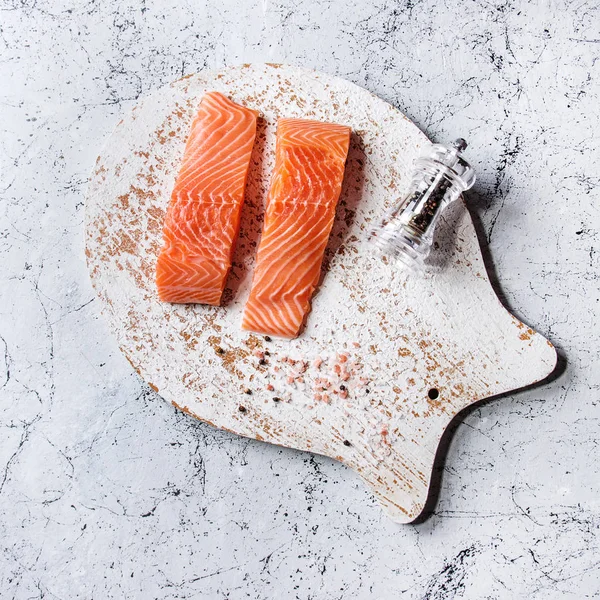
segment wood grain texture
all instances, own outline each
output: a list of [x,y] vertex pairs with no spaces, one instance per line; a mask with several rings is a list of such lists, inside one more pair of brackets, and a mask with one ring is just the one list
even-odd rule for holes
[[[365,237],[370,224],[401,195],[407,184],[412,162],[427,139],[410,121],[390,105],[346,81],[297,68],[247,64],[218,72],[205,72],[183,79],[144,98],[120,123],[98,160],[87,197],[87,256],[92,280],[119,345],[135,369],[167,400],[201,420],[248,437],[331,456],[357,471],[373,490],[392,520],[409,523],[419,515],[426,500],[434,456],[441,436],[454,415],[474,402],[540,381],[553,370],[557,356],[551,344],[504,310],[488,282],[471,218],[460,201],[445,214],[434,256],[434,271],[426,277],[409,278],[371,253]],[[266,339],[240,331],[241,313],[246,300],[273,155],[275,123],[278,116],[305,117],[350,125],[354,131],[343,191],[325,260],[324,277],[313,302],[313,313],[302,336],[292,342]],[[154,283],[154,268],[161,241],[162,222],[191,120],[203,92],[215,89],[261,113],[240,237],[222,307],[164,305],[158,301]],[[320,399],[322,387],[335,386],[328,403]]]

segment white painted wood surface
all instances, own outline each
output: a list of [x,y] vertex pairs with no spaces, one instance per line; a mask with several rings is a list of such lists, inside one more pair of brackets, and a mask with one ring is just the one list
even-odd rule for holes
[[[446,213],[438,238],[439,247],[432,259],[437,269],[430,275],[410,278],[372,254],[366,241],[367,228],[404,191],[413,161],[426,138],[409,120],[388,104],[349,82],[297,68],[247,64],[217,72],[201,72],[147,96],[122,120],[98,159],[87,198],[87,254],[92,280],[119,345],[136,370],[169,402],[218,427],[265,441],[331,456],[356,470],[369,485],[392,520],[408,523],[419,515],[426,500],[434,456],[441,436],[454,415],[474,402],[534,383],[552,372],[557,356],[551,344],[509,314],[501,305],[488,282],[471,218],[460,201]],[[344,190],[326,258],[326,271],[304,334],[295,341],[269,341],[240,331],[241,314],[248,291],[263,202],[272,163],[276,117],[303,116],[351,125],[354,131]],[[216,89],[262,113],[263,118],[250,179],[240,238],[224,307],[172,306],[158,302],[153,276],[164,214],[191,119],[204,91]],[[320,377],[348,388],[347,400],[333,394],[330,403],[317,400]],[[348,354],[349,377],[342,382],[336,372],[341,353]],[[287,384],[287,374],[295,374],[304,362],[303,384]],[[439,390],[439,398],[429,399],[431,389]],[[268,350],[263,366],[257,354]]]

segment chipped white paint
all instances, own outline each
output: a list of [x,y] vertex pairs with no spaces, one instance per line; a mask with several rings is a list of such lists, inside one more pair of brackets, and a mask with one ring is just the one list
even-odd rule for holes
[[[297,68],[255,65],[201,73],[154,92],[126,114],[99,157],[87,199],[87,254],[94,284],[120,346],[136,370],[168,400],[201,419],[242,435],[334,457],[360,473],[394,521],[409,522],[420,514],[426,499],[434,456],[442,433],[455,415],[473,402],[537,382],[553,371],[557,354],[547,341],[512,317],[499,303],[487,279],[472,221],[460,201],[446,213],[439,235],[433,275],[411,278],[371,254],[365,238],[368,226],[404,191],[412,162],[426,137],[396,109],[350,82]],[[260,213],[272,162],[275,123],[278,116],[306,116],[350,125],[354,131],[343,195],[326,257],[327,269],[304,334],[295,341],[269,341],[240,331],[241,314],[248,291],[255,245],[260,229]],[[158,302],[152,277],[162,222],[191,117],[204,91],[218,90],[262,113],[260,140],[255,151],[241,235],[224,307],[172,306]],[[348,388],[346,400],[331,392],[330,403],[317,400],[323,375],[338,388],[342,383]],[[280,374],[291,367],[288,358],[307,363],[301,384],[290,384]],[[340,379],[335,355],[348,353],[348,377]],[[267,350],[266,365],[255,354]],[[431,389],[439,390],[439,398],[429,399]],[[318,369],[314,359],[325,360]]]

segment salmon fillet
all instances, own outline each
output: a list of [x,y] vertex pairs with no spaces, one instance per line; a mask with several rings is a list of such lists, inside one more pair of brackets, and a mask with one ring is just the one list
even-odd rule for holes
[[163,235],[164,243],[158,258],[156,270],[156,283],[159,297],[162,301],[176,303],[198,303],[219,305],[230,266],[235,242],[237,237],[247,175],[256,132],[257,113],[233,102],[218,92],[209,92],[203,97],[197,114],[193,121],[185,149],[181,167],[175,183],[164,224]]
[[250,295],[244,311],[242,329],[288,338],[296,337],[310,308],[311,297],[319,280],[323,256],[334,220],[337,202],[341,191],[345,163],[349,147],[350,127],[299,119],[280,119],[278,123],[275,167],[268,196],[262,235],[259,246]]

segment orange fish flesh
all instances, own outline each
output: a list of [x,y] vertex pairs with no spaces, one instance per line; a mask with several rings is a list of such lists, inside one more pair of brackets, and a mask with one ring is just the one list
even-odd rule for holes
[[320,278],[321,264],[335,216],[336,206],[340,195],[350,138],[350,128],[346,126],[307,120],[285,118],[278,121],[275,167],[268,196],[262,235],[259,246],[250,295],[244,311],[242,329],[287,338],[297,337],[310,307],[311,298]]
[[164,242],[156,265],[156,283],[159,297],[162,301],[174,303],[198,303],[219,305],[231,263],[233,251],[239,228],[240,216],[251,155],[256,133],[257,113],[233,102],[218,92],[209,92],[204,95],[192,124],[179,173],[175,183],[164,224],[163,235]]

